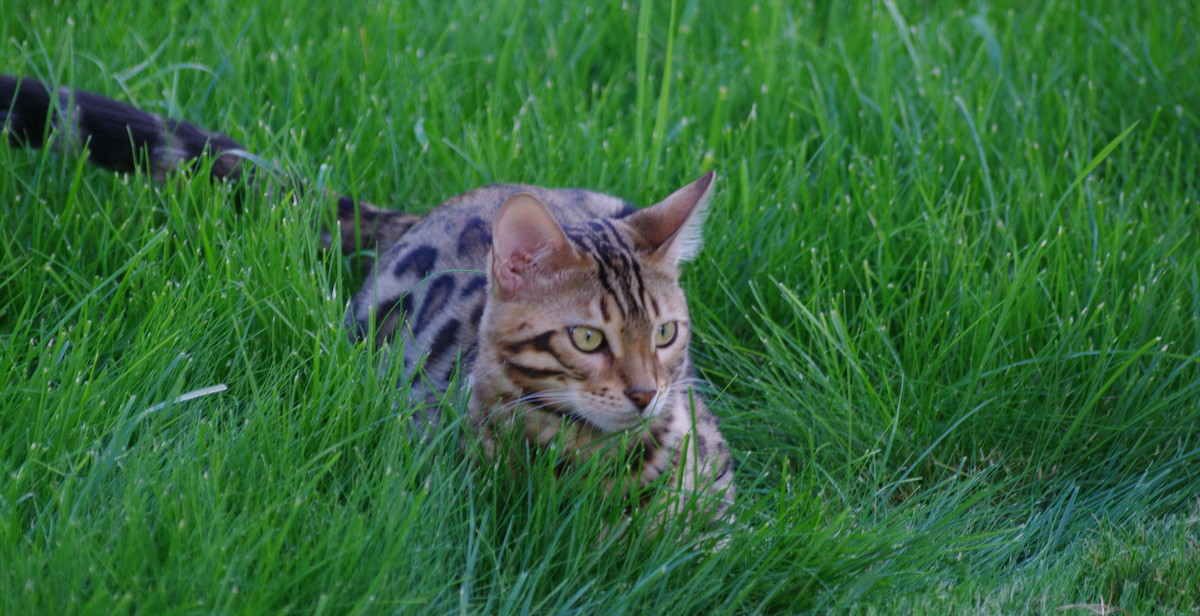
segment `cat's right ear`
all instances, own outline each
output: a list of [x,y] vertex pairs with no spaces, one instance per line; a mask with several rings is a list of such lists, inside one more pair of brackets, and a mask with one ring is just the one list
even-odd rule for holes
[[715,175],[712,170],[678,190],[657,204],[629,215],[623,220],[636,234],[646,248],[653,256],[674,264],[691,260],[699,250],[701,242],[701,232]]
[[511,299],[529,287],[535,279],[574,261],[577,257],[561,228],[542,202],[529,194],[518,194],[511,197],[503,204],[496,217],[493,228],[491,275],[493,283],[503,299]]

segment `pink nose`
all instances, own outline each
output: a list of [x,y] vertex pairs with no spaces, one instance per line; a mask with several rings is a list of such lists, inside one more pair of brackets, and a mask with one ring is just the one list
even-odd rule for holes
[[637,406],[639,410],[644,410],[651,402],[657,393],[655,390],[643,389],[630,389],[625,391],[626,396]]

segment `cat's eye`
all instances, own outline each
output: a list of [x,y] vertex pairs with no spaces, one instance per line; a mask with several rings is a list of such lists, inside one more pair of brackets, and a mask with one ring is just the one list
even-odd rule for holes
[[661,324],[655,329],[654,340],[657,347],[665,347],[673,343],[677,335],[677,327],[676,322],[672,321]]
[[586,352],[593,352],[599,349],[605,340],[603,334],[599,331],[590,327],[582,326],[572,327],[568,330],[574,345],[580,350]]

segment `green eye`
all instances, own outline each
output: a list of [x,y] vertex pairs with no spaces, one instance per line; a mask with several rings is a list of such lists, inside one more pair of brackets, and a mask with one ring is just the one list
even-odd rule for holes
[[569,333],[574,344],[579,350],[586,352],[593,352],[600,348],[604,341],[603,334],[598,330],[585,326],[569,327]]
[[654,341],[657,347],[667,347],[675,341],[677,334],[677,327],[676,322],[673,321],[661,324],[655,329]]

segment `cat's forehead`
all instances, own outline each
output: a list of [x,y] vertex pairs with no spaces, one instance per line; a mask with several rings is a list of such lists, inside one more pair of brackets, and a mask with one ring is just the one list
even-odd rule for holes
[[604,255],[615,252],[632,252],[634,248],[634,242],[627,228],[616,219],[601,218],[563,226],[563,231],[577,250],[582,250],[588,254]]
[[643,245],[624,222],[618,219],[603,218],[562,227],[565,234],[578,253],[598,261],[626,262],[630,260],[637,261],[645,269],[659,270],[673,276],[678,276],[674,267],[660,267],[662,260],[649,258],[652,250]]
[[649,258],[649,253],[638,246],[636,240],[622,224],[615,220],[602,219],[564,228],[564,232],[579,254],[585,258],[590,266],[581,283],[589,288],[588,299],[601,312],[603,319],[640,320],[654,321],[669,316],[677,317],[681,311],[687,312],[682,292],[678,285],[678,271],[673,267],[667,267],[658,259]]

